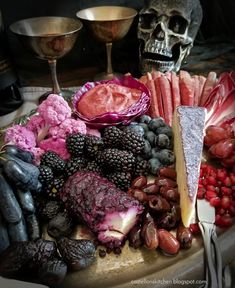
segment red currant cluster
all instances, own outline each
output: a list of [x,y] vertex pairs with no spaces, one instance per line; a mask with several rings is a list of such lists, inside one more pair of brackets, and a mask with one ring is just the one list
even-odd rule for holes
[[225,167],[230,167],[234,169],[235,163],[235,138],[234,131],[230,125],[223,127],[214,125],[210,125],[206,130],[206,134],[204,140],[204,144],[209,148],[208,151],[210,156],[214,158],[218,158],[221,164]]
[[197,197],[201,199],[205,198],[212,206],[216,208],[216,220],[215,224],[220,227],[227,227],[232,225],[235,214],[235,173],[230,171],[225,168],[216,168],[210,165],[206,164],[201,165]]

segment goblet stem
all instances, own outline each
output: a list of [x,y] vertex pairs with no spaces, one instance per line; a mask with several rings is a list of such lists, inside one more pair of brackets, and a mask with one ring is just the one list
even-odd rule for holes
[[112,63],[111,56],[112,46],[112,42],[110,43],[106,43],[107,60],[107,73],[108,75],[112,75],[113,73]]
[[58,83],[57,76],[56,68],[57,60],[55,59],[51,60],[48,60],[49,65],[51,72],[52,81],[53,85],[53,93],[55,94],[62,95],[60,87]]

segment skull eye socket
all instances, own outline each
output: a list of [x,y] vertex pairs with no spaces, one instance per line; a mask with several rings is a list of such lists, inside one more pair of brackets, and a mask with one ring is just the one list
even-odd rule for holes
[[148,14],[141,14],[139,17],[139,24],[141,29],[149,30],[150,29],[154,28],[154,26],[157,20],[157,18],[156,14],[146,13]]
[[186,29],[188,26],[188,21],[184,18],[180,16],[176,15],[172,17],[171,16],[169,23],[169,29],[175,33],[180,34],[184,34],[186,30]]

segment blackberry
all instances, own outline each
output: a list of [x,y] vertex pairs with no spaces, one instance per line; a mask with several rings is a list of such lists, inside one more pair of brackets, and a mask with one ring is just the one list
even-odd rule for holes
[[65,168],[65,162],[56,152],[50,151],[48,151],[44,153],[41,158],[41,165],[43,165],[47,166],[51,168],[53,172],[58,173],[56,174],[63,172]]
[[103,152],[99,154],[99,156],[98,160],[97,160],[103,169],[109,172],[111,171],[128,172],[132,173],[134,171],[135,165],[135,158],[133,154],[127,151],[117,150],[119,149],[113,148],[108,148],[101,151]]
[[86,166],[87,160],[83,157],[75,157],[71,158],[71,159],[67,161],[65,169],[66,174],[69,176],[73,175],[76,172],[80,170],[84,170],[82,169]]
[[52,169],[50,167],[43,165],[41,165],[37,168],[39,168],[40,173],[38,177],[38,179],[42,185],[46,185],[52,182],[53,181],[53,177],[54,177]]
[[84,135],[80,133],[75,133],[77,134],[70,134],[66,139],[66,147],[68,151],[69,151],[72,156],[79,156],[83,154],[84,150],[85,139],[85,135]]
[[54,181],[45,188],[44,191],[50,199],[51,198],[57,199],[59,198],[59,194],[62,189],[65,182],[65,179],[62,177],[57,177],[59,178],[54,178]]
[[131,186],[131,175],[130,173],[120,172],[116,172],[108,174],[106,176],[108,180],[116,185],[120,190],[127,191],[130,186]]
[[139,176],[147,176],[149,172],[150,166],[148,161],[139,157],[137,157],[136,160],[136,164],[134,176],[136,177]]
[[104,129],[103,138],[102,136],[105,146],[111,148],[120,148],[121,142],[122,133],[123,133],[120,129],[115,126],[111,126]]
[[134,132],[129,129],[126,129],[123,133],[121,141],[122,141],[122,147],[123,149],[131,152],[135,155],[138,155],[142,153],[144,149],[145,145],[145,141],[143,137],[137,133]]
[[88,162],[86,167],[85,170],[88,171],[95,172],[101,175],[103,174],[102,169],[96,161],[92,161]]
[[104,147],[104,143],[102,139],[102,138],[97,137],[92,135],[87,135],[85,139],[85,152],[87,156],[91,158],[95,158],[97,156],[98,152],[102,150]]

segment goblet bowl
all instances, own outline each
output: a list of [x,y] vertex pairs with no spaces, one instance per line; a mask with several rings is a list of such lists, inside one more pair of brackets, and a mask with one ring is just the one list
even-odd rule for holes
[[133,8],[117,6],[96,6],[98,7],[93,7],[81,10],[76,13],[77,17],[89,28],[96,39],[102,42],[107,43],[113,42],[123,38],[127,33],[132,23],[134,18],[137,14],[137,11]]
[[78,31],[82,28],[82,23],[77,19],[62,17],[48,17],[39,17],[26,19],[18,21],[10,25],[10,30],[17,36],[24,46],[29,50],[37,57],[44,60],[57,59],[62,57],[70,51],[74,45],[77,38]]

